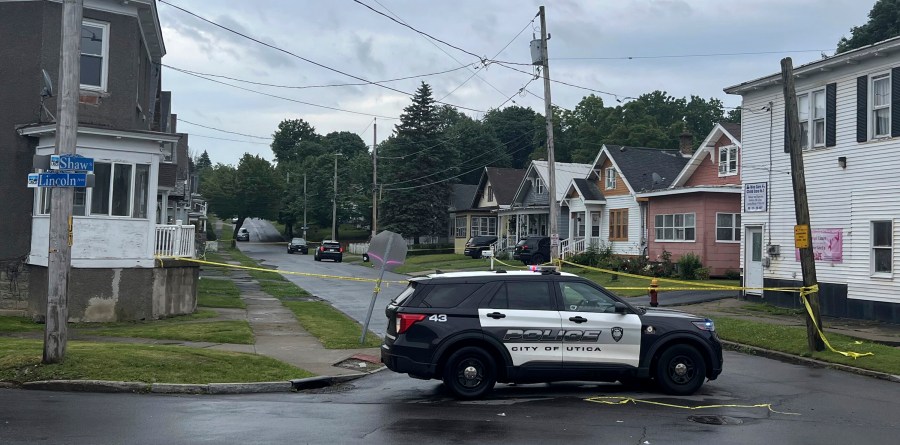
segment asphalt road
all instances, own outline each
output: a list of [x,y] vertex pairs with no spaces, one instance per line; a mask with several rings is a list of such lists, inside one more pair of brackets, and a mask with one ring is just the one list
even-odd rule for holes
[[[0,443],[5,445],[38,443],[61,444],[269,444],[273,443],[312,444],[466,444],[470,443],[535,444],[682,444],[882,444],[895,443],[900,429],[898,384],[827,369],[814,369],[736,353],[725,353],[725,372],[717,381],[707,383],[696,396],[676,398],[653,393],[625,392],[619,385],[572,383],[509,386],[500,384],[486,401],[461,402],[449,398],[438,381],[420,381],[385,370],[346,385],[313,392],[232,396],[184,396],[66,393],[0,389]],[[773,410],[796,415],[772,412],[764,407],[720,407],[696,410],[646,404],[604,405],[584,400],[596,396],[618,396],[683,406],[772,404]],[[724,425],[698,423],[689,416],[723,416]]]
[[[263,265],[272,266],[280,270],[317,274],[372,279],[377,279],[380,272],[372,268],[327,260],[314,262],[312,251],[306,255],[296,254],[287,254],[286,246],[278,232],[269,222],[257,219],[245,219],[244,226],[250,231],[250,242],[237,244],[241,251],[256,260],[261,260]],[[338,309],[360,322],[364,322],[373,293],[375,283],[285,274],[286,278],[312,294],[328,301]],[[397,283],[385,283],[376,301],[370,324],[370,330],[380,336],[384,336],[387,326],[387,319],[383,311],[388,303],[405,288],[405,284]],[[383,280],[406,282],[407,276],[386,272]]]

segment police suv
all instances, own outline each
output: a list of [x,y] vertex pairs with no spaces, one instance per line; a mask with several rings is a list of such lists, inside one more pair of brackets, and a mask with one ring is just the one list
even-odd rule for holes
[[456,397],[466,399],[479,398],[491,391],[496,382],[513,383],[532,383],[558,381],[598,381],[632,383],[654,380],[664,392],[679,395],[693,394],[708,379],[713,380],[721,373],[723,363],[722,348],[711,320],[678,311],[634,307],[591,281],[572,274],[546,268],[533,271],[512,271],[441,273],[410,279],[409,286],[385,308],[389,323],[381,351],[382,360],[390,370],[422,379],[441,379]]

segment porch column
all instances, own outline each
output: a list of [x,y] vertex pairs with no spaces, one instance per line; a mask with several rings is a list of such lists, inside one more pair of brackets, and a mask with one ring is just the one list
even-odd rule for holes
[[168,224],[168,204],[169,192],[165,190],[162,195],[161,216],[161,224],[166,225]]
[[592,228],[591,223],[592,225],[592,214],[590,210],[586,207],[585,212],[584,222],[583,222],[585,230],[584,229],[585,237],[585,249],[589,248],[591,244],[592,238]]

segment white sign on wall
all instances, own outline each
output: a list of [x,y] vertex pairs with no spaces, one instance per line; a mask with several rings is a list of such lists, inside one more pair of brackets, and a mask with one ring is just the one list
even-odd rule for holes
[[767,212],[767,182],[762,182],[760,183],[748,183],[744,184],[743,197],[744,195],[744,212]]

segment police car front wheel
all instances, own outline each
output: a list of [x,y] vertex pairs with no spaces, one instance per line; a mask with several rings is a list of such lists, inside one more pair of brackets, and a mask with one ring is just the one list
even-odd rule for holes
[[496,381],[496,369],[494,360],[486,351],[477,347],[464,347],[453,353],[447,361],[443,371],[443,380],[448,389],[458,398],[465,399],[473,399],[480,398],[492,390]]
[[662,390],[668,394],[679,395],[690,395],[697,391],[704,382],[706,374],[706,368],[703,356],[693,347],[686,345],[674,345],[663,352],[658,361],[656,378]]

